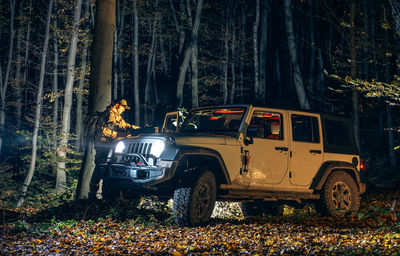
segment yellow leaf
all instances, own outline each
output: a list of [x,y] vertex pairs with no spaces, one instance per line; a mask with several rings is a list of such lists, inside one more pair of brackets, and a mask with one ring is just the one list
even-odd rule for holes
[[171,255],[176,256],[182,256],[182,254],[177,251],[175,251],[171,253],[173,254]]

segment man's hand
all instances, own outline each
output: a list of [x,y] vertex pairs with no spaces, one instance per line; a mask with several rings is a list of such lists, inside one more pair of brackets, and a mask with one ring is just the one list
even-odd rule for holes
[[129,128],[134,129],[138,129],[141,127],[133,125],[131,125],[131,123]]

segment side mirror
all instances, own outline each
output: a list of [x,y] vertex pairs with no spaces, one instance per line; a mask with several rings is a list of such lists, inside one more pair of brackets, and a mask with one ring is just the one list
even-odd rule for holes
[[256,127],[248,127],[246,135],[246,138],[244,139],[244,143],[246,146],[250,144],[253,144],[254,142],[253,137],[257,136],[256,135],[257,129]]

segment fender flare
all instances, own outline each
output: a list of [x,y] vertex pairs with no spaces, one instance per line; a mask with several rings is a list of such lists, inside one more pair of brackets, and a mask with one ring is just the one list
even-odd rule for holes
[[[187,157],[196,157],[194,156],[209,157],[214,159],[218,162],[217,163],[222,171],[221,176],[222,174],[223,183],[230,185],[231,184],[231,180],[227,169],[223,159],[221,155],[216,151],[212,149],[206,148],[196,147],[186,146],[184,147],[180,147],[176,156],[174,160],[175,162],[182,163],[182,160]],[[175,174],[173,175],[176,175],[179,168],[179,166],[175,169]]]
[[361,184],[359,175],[356,169],[351,163],[338,161],[331,161],[323,163],[312,182],[310,186],[310,189],[319,190],[321,190],[326,181],[330,174],[331,173],[336,170],[344,170],[348,172],[354,179],[360,191],[361,191],[361,189],[360,184]]

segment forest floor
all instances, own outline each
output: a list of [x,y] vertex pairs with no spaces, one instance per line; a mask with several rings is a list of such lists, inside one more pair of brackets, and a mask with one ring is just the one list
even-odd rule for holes
[[174,224],[171,212],[170,205],[156,201],[150,198],[143,198],[139,207],[134,207],[128,202],[119,201],[113,204],[66,201],[55,207],[43,208],[26,208],[17,210],[5,207],[0,208],[2,221],[0,228],[0,255],[131,255],[135,254],[156,255],[301,255],[400,255],[400,207],[397,203],[400,197],[398,193],[383,191],[364,195],[360,211],[356,217],[340,218],[331,218],[319,216],[309,205],[299,211],[285,206],[284,216],[276,217],[263,216],[251,218],[243,218],[237,203],[218,203],[211,222],[207,226],[193,227],[179,227]]

